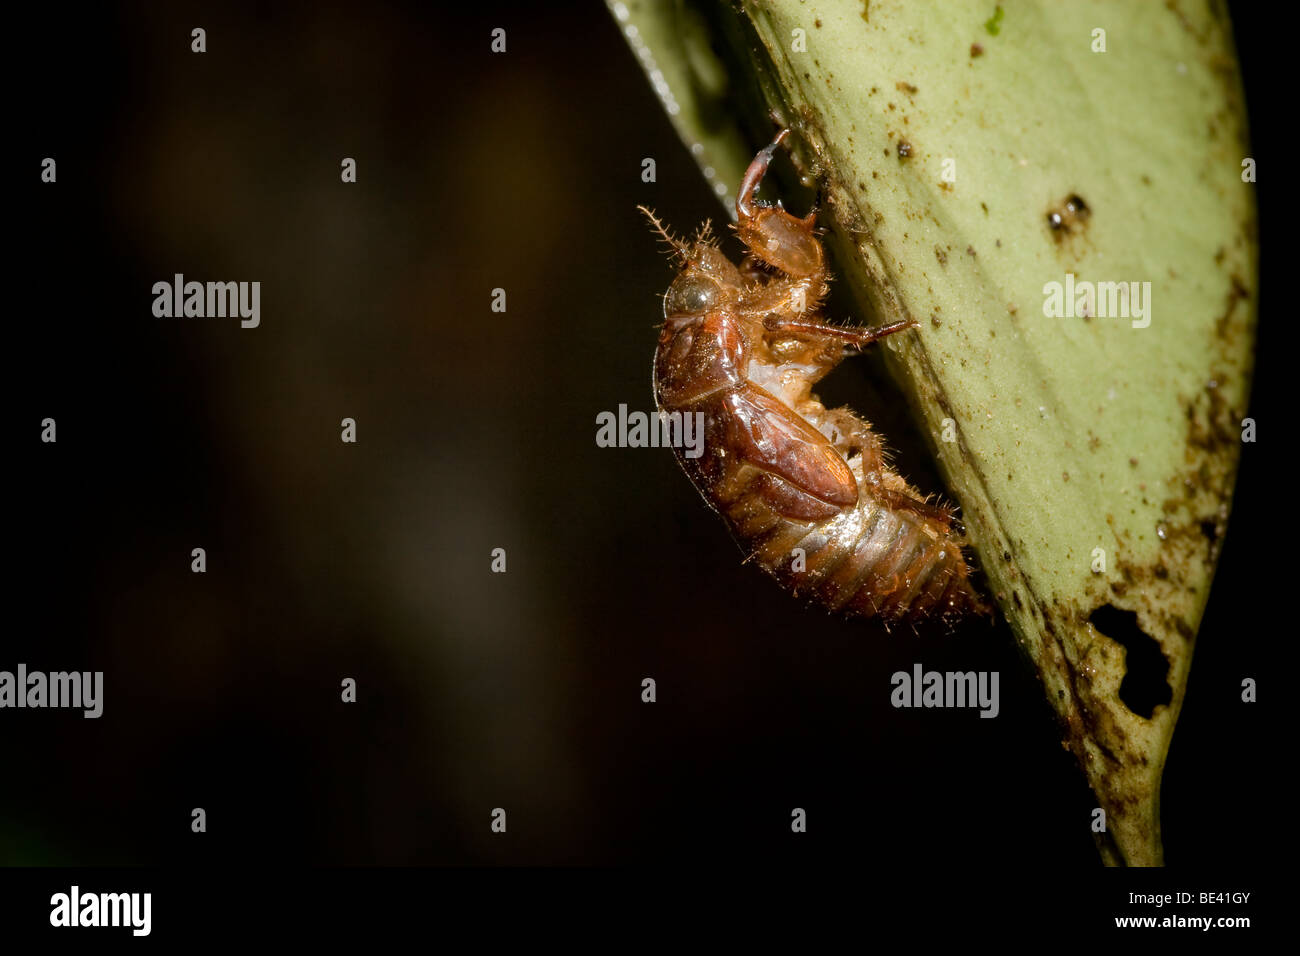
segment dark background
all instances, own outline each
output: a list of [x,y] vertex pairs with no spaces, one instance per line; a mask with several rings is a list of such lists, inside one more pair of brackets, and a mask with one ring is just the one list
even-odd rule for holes
[[[43,864],[294,861],[326,863],[610,863],[758,860],[989,869],[1100,865],[1087,825],[1093,802],[1006,627],[977,624],[924,641],[803,610],[751,568],[663,449],[597,449],[594,416],[622,404],[648,411],[658,297],[672,275],[634,206],[649,203],[680,229],[723,216],[602,5],[482,5],[461,20],[431,4],[210,7],[122,5],[72,17],[51,6],[24,13],[11,34],[9,320],[10,615],[0,668],[104,670],[105,716],[91,721],[69,711],[6,711],[0,721],[0,863]],[[1283,568],[1272,568],[1279,432],[1268,390],[1284,357],[1264,303],[1253,406],[1261,441],[1245,448],[1236,502],[1165,776],[1163,819],[1168,862],[1248,869],[1266,856],[1270,676],[1264,652],[1295,632],[1272,622]],[[888,675],[919,660],[929,669],[1001,671],[1001,715],[891,709]],[[153,319],[151,284],[179,272],[198,280],[262,281],[262,327],[244,331],[235,319]],[[1258,15],[1235,21],[1252,116],[1267,293],[1273,132],[1261,119],[1271,42]],[[862,369],[849,362],[830,391],[853,400]],[[1261,678],[1262,705],[1239,703],[1241,677]],[[58,159],[58,186],[38,182],[43,156]],[[791,807],[808,809],[809,833],[790,834]],[[509,53],[489,53],[489,30],[507,28]],[[342,157],[358,159],[359,183],[339,183]],[[57,418],[58,444],[40,444],[38,422]],[[342,417],[358,420],[358,445],[339,442]],[[508,574],[489,573],[492,548],[508,549]],[[492,808],[507,808],[508,834],[489,832]],[[207,548],[208,573],[190,573],[191,548]],[[359,703],[340,703],[342,678],[358,680]],[[189,52],[194,25],[208,30],[208,53]],[[206,808],[208,833],[190,833],[191,808]],[[644,676],[658,681],[658,704],[640,702]],[[489,311],[492,288],[507,289],[508,312]],[[658,160],[658,183],[640,181],[644,156]]]

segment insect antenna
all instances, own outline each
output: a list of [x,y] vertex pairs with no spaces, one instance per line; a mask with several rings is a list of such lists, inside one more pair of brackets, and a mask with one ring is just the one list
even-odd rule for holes
[[688,244],[675,238],[652,211],[644,206],[636,207],[648,218],[652,227],[672,249],[674,256],[684,264],[689,260],[690,249]]

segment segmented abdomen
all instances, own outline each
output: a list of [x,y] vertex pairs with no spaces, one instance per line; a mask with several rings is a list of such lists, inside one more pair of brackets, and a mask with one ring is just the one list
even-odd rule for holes
[[[984,607],[971,585],[960,538],[940,521],[883,505],[860,485],[857,505],[822,521],[798,521],[783,517],[759,493],[761,473],[743,465],[723,470],[730,473],[704,491],[757,562],[791,592],[847,614],[880,618],[889,623],[919,620],[930,615],[945,617]],[[797,548],[803,553],[803,570],[795,570]]]

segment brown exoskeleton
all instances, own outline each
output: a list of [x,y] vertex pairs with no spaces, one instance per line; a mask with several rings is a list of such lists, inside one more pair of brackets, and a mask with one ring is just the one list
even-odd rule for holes
[[874,328],[845,328],[823,322],[818,311],[828,289],[828,275],[813,213],[801,219],[753,197],[787,131],[783,130],[751,163],[738,190],[736,233],[749,251],[740,268],[726,258],[704,228],[692,244],[674,238],[648,209],[641,208],[671,247],[681,270],[664,297],[664,321],[654,365],[655,398],[661,412],[704,413],[704,453],[693,459],[674,449],[679,462],[708,503],[724,517],[750,556],[794,593],[811,596],[831,609],[893,622],[986,609],[971,584],[952,509],[927,501],[888,466],[880,440],[868,424],[847,408],[826,410],[811,388],[849,354],[883,337],[916,327],[909,319]]

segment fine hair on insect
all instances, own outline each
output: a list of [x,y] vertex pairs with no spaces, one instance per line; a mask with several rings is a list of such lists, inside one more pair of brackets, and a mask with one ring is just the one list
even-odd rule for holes
[[845,358],[881,338],[917,328],[909,318],[870,329],[833,325],[821,315],[830,277],[812,213],[801,219],[754,196],[788,130],[783,129],[749,166],[738,189],[735,231],[747,252],[739,265],[725,257],[706,222],[691,242],[676,238],[648,208],[639,207],[668,246],[679,272],[663,297],[664,321],[654,359],[654,397],[661,413],[703,413],[703,453],[691,458],[675,447],[676,459],[707,503],[722,516],[748,556],[793,594],[839,613],[880,619],[886,626],[935,619],[951,622],[966,613],[990,613],[972,583],[960,526],[951,507],[925,498],[890,467],[883,444],[866,420],[849,408],[826,409],[811,389]]

